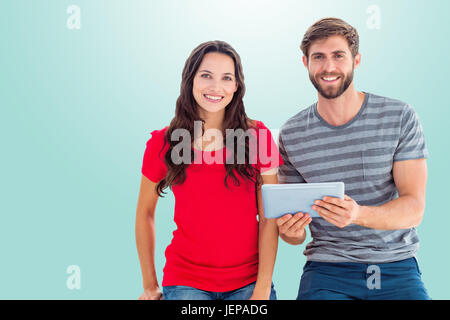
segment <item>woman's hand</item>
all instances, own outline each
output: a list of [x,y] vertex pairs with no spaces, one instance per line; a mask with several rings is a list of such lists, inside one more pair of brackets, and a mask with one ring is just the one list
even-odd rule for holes
[[162,300],[162,294],[160,289],[157,287],[155,288],[149,289],[145,289],[141,296],[137,299],[140,300]]
[[252,296],[248,299],[251,300],[269,300],[270,296],[270,288],[268,292],[264,292],[256,290],[254,290]]

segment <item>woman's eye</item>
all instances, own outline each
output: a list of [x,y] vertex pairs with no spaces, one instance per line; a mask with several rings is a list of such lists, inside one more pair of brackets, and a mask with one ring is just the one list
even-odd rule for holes
[[209,78],[212,77],[208,74],[202,74],[201,77],[204,78]]
[[222,79],[229,81],[233,80],[231,77],[227,76],[226,76]]

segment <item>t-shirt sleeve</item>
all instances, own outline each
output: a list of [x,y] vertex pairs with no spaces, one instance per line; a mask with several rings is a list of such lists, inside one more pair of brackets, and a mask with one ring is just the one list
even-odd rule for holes
[[279,153],[278,148],[274,140],[270,131],[263,123],[259,121],[258,124],[258,128],[257,132],[258,136],[258,150],[257,161],[255,167],[262,173],[263,173],[271,169],[276,168],[283,164],[283,159]]
[[150,180],[157,183],[164,178],[167,172],[167,168],[165,164],[164,157],[166,149],[168,149],[167,143],[163,151],[164,141],[164,134],[165,130],[156,130],[151,133],[151,138],[147,141],[143,159],[142,170],[141,169],[142,174]]
[[426,147],[425,140],[422,127],[419,121],[417,114],[411,106],[407,105],[406,106],[402,113],[401,125],[399,141],[394,156],[394,161],[398,161],[415,159],[428,158],[428,152]]
[[282,132],[280,132],[279,137],[279,151],[281,156],[283,160],[283,164],[280,167],[278,171],[278,180],[280,184],[297,183],[304,183],[306,182],[302,176],[291,162],[287,153],[282,136]]

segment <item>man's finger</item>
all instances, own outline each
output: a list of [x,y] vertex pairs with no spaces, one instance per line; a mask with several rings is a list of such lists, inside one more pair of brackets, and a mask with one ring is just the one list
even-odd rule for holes
[[297,214],[294,216],[298,219],[289,227],[288,232],[293,232],[297,229],[299,224],[302,224],[302,220],[303,221],[310,215],[304,214]]
[[324,214],[328,216],[334,218],[332,219],[338,220],[341,215],[340,215],[337,213],[331,211],[325,208],[320,206],[315,205],[311,208],[320,214]]
[[331,223],[340,228],[341,228],[345,226],[349,224],[346,221],[346,216],[344,215],[340,215],[323,208],[319,207],[317,211],[321,217],[322,217],[327,221]]
[[340,228],[341,223],[332,216],[329,211],[322,209],[319,212],[318,210],[319,215],[323,218],[328,222]]
[[291,218],[292,216],[291,214],[287,214],[281,217],[276,220],[278,226],[281,226]]
[[287,232],[292,226],[293,225],[304,215],[301,214],[296,214],[293,216],[283,224],[280,227],[280,228],[283,232]]
[[345,207],[345,201],[343,199],[332,197],[325,197],[321,200],[324,202],[333,204],[340,207]]
[[317,206],[322,207],[333,213],[341,214],[341,215],[346,213],[346,210],[342,207],[338,205],[332,204],[332,203],[319,200],[316,200],[315,203]]
[[312,219],[309,215],[305,215],[303,218],[298,221],[295,225],[295,230],[294,228],[293,232],[298,232],[300,230],[305,228],[312,220]]

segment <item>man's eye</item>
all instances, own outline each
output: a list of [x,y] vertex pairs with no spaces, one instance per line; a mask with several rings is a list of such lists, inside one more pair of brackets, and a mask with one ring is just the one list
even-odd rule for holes
[[324,57],[322,56],[317,56],[319,55],[315,56],[314,55],[313,59],[318,60],[322,59]]

